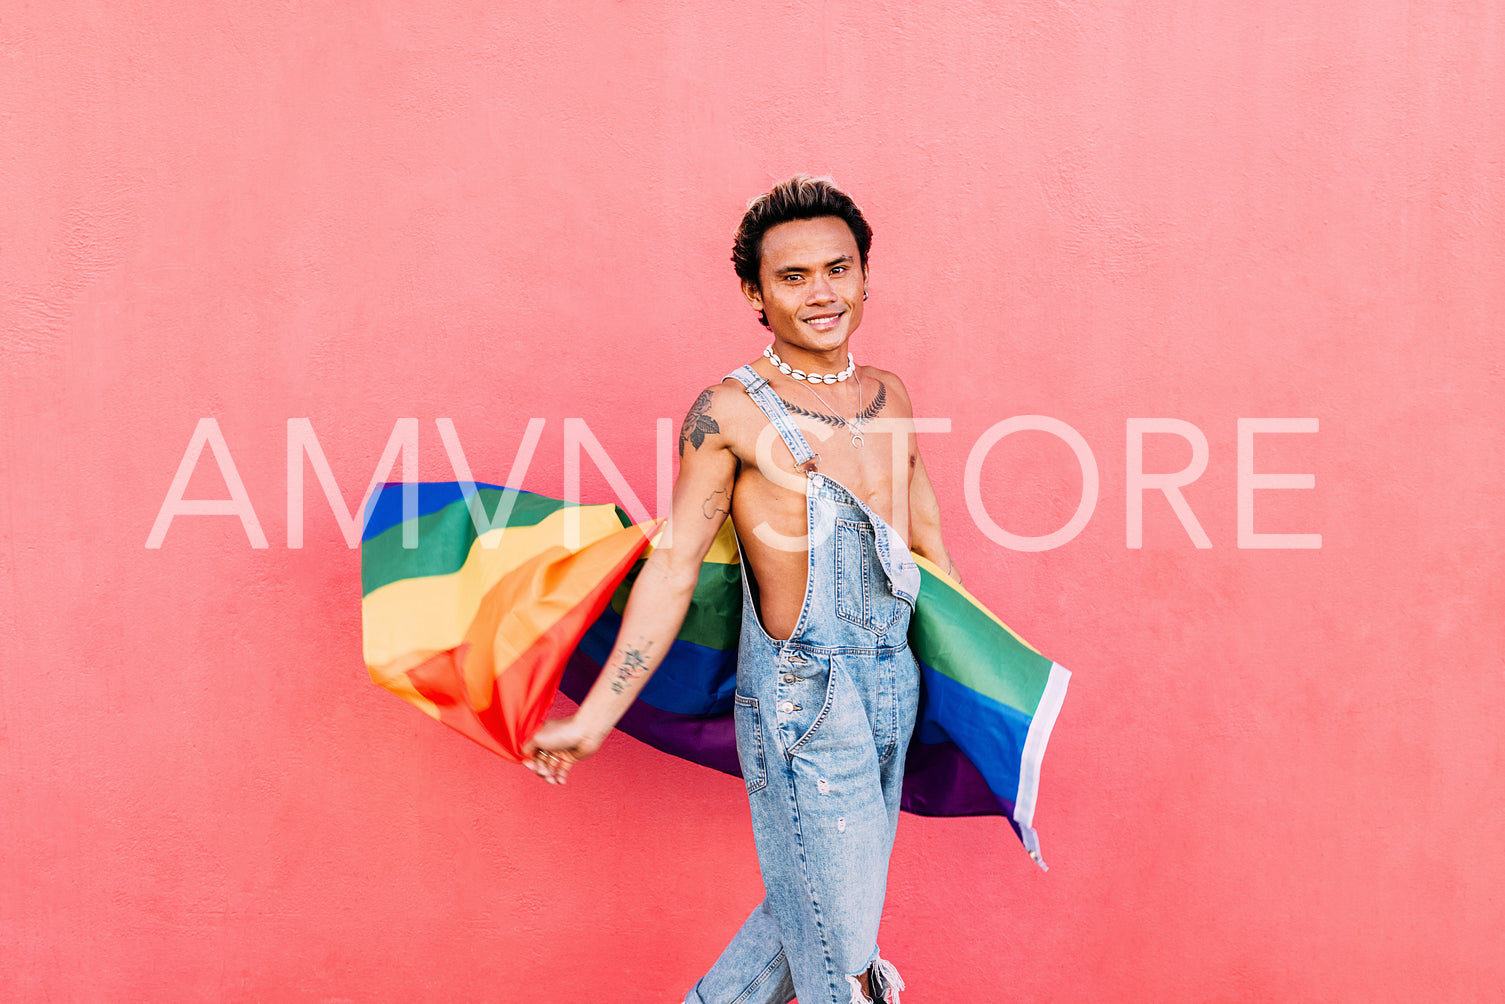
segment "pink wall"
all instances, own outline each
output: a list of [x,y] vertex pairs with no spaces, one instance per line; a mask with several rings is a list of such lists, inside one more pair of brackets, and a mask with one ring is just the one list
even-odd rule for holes
[[[673,1000],[712,959],[759,891],[740,784],[617,738],[561,792],[452,735],[366,681],[359,650],[357,563],[310,474],[303,548],[286,547],[286,421],[309,417],[349,504],[357,502],[397,418],[419,418],[423,476],[450,475],[433,419],[452,418],[478,476],[505,477],[527,417],[549,420],[525,487],[560,492],[562,418],[584,417],[639,496],[652,500],[654,418],[680,415],[698,389],[763,347],[726,262],[743,200],[796,169],[834,173],[874,221],[873,292],[857,355],[905,374],[921,413],[953,420],[924,443],[953,544],[977,593],[1076,675],[1049,754],[1038,821],[1052,871],[1040,875],[999,820],[903,820],[883,941],[920,1001],[1470,1000],[1499,992],[1505,919],[1501,486],[1503,378],[1496,335],[1505,304],[1505,19],[1492,2],[947,4],[921,18],[909,4],[550,4],[9,2],[0,4],[0,282],[3,515],[0,525],[0,997],[33,1000]],[[1039,553],[1009,551],[982,534],[962,498],[967,452],[992,424],[1021,413],[1057,417],[1086,438],[1102,476],[1093,519],[1070,544]],[[980,479],[989,512],[1012,533],[1048,534],[1074,512],[1081,476],[1068,448],[1040,432],[996,446]],[[1126,547],[1126,424],[1130,418],[1181,418],[1206,434],[1209,464],[1184,494],[1213,547],[1197,549],[1159,492],[1144,496],[1144,547]],[[143,546],[196,422],[216,418],[271,546],[255,551],[234,517],[179,517],[158,550]],[[1314,474],[1315,488],[1256,493],[1257,531],[1322,534],[1320,550],[1238,547],[1238,419],[1316,418],[1319,432],[1257,437],[1256,471]],[[1146,437],[1146,470],[1179,471],[1191,449],[1172,435]],[[206,453],[188,497],[225,497]],[[587,465],[586,498],[607,498],[606,480]]]

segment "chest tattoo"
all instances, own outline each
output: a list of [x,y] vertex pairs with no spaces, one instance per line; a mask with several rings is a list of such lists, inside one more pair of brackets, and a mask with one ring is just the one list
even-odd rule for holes
[[[785,399],[780,394],[780,399],[788,410],[794,413],[820,422],[835,428],[842,428],[846,426],[846,420],[836,415],[824,412],[819,412],[804,408]],[[886,386],[880,381],[875,381],[879,386],[873,398],[853,420],[860,425],[877,417],[886,405]]]

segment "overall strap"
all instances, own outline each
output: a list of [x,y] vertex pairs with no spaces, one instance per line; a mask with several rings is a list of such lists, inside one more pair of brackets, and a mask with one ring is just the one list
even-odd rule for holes
[[797,468],[812,470],[819,454],[812,451],[807,441],[796,425],[782,401],[771,387],[768,379],[759,375],[751,365],[745,365],[727,375],[742,384],[754,402],[766,416],[791,452]]

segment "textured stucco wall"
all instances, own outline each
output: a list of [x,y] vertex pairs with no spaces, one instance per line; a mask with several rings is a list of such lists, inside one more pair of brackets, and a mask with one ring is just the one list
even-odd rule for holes
[[[1502,762],[1502,376],[1497,333],[1505,301],[1505,16],[1489,2],[851,4],[230,2],[0,2],[0,492],[0,997],[30,1000],[673,1000],[713,959],[759,891],[740,784],[618,738],[559,791],[477,749],[369,684],[360,661],[356,559],[310,474],[304,547],[287,547],[286,421],[307,416],[352,507],[399,417],[420,420],[422,475],[450,476],[433,419],[452,418],[477,476],[505,477],[529,416],[548,420],[524,487],[560,492],[562,419],[584,417],[639,498],[654,499],[654,424],[765,344],[729,272],[729,236],[746,198],[796,169],[834,173],[874,221],[873,292],[857,355],[905,374],[920,413],[953,420],[923,445],[973,590],[1076,675],[1047,760],[1038,821],[1052,871],[1039,874],[998,819],[902,821],[883,941],[919,1000],[1473,1000],[1505,985]],[[1101,475],[1093,518],[1069,544],[1036,554],[1005,549],[986,536],[963,499],[968,453],[995,422],[1030,413],[1060,419],[1085,438]],[[1064,443],[1032,431],[994,447],[978,482],[991,517],[1014,534],[1049,534],[1074,513],[1083,476]],[[1159,491],[1144,495],[1143,547],[1126,547],[1128,422],[1178,418],[1206,434],[1208,466],[1183,493],[1212,546],[1198,549]],[[254,550],[232,516],[178,517],[158,550],[143,546],[197,421],[215,417],[270,546]],[[1321,534],[1320,549],[1239,548],[1238,420],[1316,418],[1318,432],[1255,437],[1255,471],[1314,475],[1314,488],[1255,493],[1256,531]],[[1144,470],[1174,473],[1192,456],[1185,439],[1146,434]],[[225,484],[206,452],[188,497],[225,498]],[[586,463],[585,497],[606,498],[607,481]]]

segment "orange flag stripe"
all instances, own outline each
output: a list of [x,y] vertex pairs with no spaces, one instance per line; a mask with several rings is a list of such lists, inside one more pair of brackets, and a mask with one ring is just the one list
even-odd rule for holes
[[516,762],[522,759],[522,745],[542,723],[568,657],[587,628],[598,617],[648,541],[642,529],[629,526],[572,554],[545,553],[521,564],[485,594],[461,644],[450,650],[429,656],[396,677],[404,686],[386,686],[485,748]]

